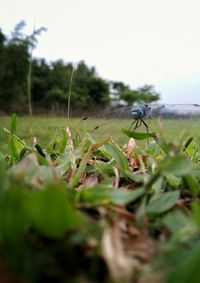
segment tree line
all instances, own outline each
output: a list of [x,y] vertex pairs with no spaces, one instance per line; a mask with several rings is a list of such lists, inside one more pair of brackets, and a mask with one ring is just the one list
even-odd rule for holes
[[74,114],[88,111],[92,109],[96,111],[121,104],[131,104],[137,102],[151,102],[159,100],[159,95],[151,85],[146,85],[136,89],[132,89],[127,85],[122,82],[110,81],[101,78],[97,73],[94,67],[88,67],[84,61],[80,61],[76,66],[71,62],[66,63],[62,59],[49,63],[43,58],[32,58],[32,51],[37,46],[38,38],[45,29],[42,27],[36,30],[30,35],[25,35],[23,31],[26,22],[20,21],[14,28],[9,36],[5,35],[0,28],[0,111],[8,113],[14,111],[20,113],[26,113],[28,110],[28,101],[35,113],[43,112],[51,110],[57,113],[62,112],[66,112],[70,93],[70,106]]

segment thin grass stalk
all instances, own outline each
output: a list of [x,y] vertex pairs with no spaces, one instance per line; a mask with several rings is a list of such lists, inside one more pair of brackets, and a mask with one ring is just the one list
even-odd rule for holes
[[32,109],[31,94],[31,83],[32,67],[32,59],[30,59],[29,67],[28,71],[27,82],[27,86],[28,102],[28,108],[29,116],[32,117]]
[[[27,80],[27,88],[28,104],[28,109],[29,115],[32,119],[32,109],[31,88],[31,83],[32,71],[33,57],[32,59],[33,48],[33,44],[31,44],[30,54],[29,63],[28,69]],[[33,36],[35,32],[35,27],[34,25]]]
[[74,72],[75,71],[73,67],[72,66],[72,71],[70,79],[69,91],[68,96],[68,101],[67,112],[67,116],[69,120],[70,114],[70,106],[71,96],[72,84],[73,80]]

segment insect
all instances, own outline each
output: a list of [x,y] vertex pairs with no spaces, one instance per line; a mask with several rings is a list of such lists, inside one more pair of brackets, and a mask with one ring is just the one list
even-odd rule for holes
[[131,116],[134,120],[129,127],[135,130],[141,126],[143,124],[146,128],[148,132],[148,126],[144,119],[149,118],[163,117],[166,118],[193,118],[200,117],[200,105],[198,104],[140,104],[142,105],[124,107],[120,109],[120,108],[114,111],[119,112],[119,115],[123,115],[127,114],[127,116]]

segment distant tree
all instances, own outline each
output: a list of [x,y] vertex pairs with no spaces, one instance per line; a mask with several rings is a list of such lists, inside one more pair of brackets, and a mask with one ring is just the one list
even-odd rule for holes
[[140,97],[139,102],[145,102],[149,103],[151,102],[158,101],[160,98],[160,94],[154,90],[154,86],[150,85],[145,85],[137,89],[137,91]]
[[0,50],[2,50],[4,46],[5,40],[6,42],[6,37],[3,33],[0,27]]
[[4,71],[5,71],[4,68],[4,59],[5,53],[4,55],[5,48],[5,44],[6,38],[1,29],[0,30],[0,103],[4,102],[3,101],[4,89],[3,85],[4,81],[3,83]]
[[113,91],[121,96],[126,90],[129,90],[129,87],[122,82],[113,82],[115,81],[111,82],[111,87]]
[[74,76],[74,80],[72,89],[73,91],[71,99],[72,107],[76,107],[81,108],[85,110],[93,107],[98,108],[109,104],[109,90],[108,83],[97,75],[94,67],[89,68],[84,62],[85,61],[81,61],[78,65],[75,72]]
[[[137,89],[132,89],[127,85],[119,81],[108,82],[100,77],[96,72],[95,68],[87,66],[84,61],[80,61],[75,67],[72,63],[66,63],[62,60],[57,60],[48,64],[44,59],[33,58],[32,53],[33,49],[37,46],[38,36],[46,29],[42,27],[38,29],[34,29],[31,35],[24,34],[23,30],[25,26],[25,22],[21,20],[14,28],[10,36],[5,36],[0,28],[0,104],[1,110],[8,111],[27,111],[27,103],[29,106],[29,113],[32,113],[31,99],[36,109],[46,109],[56,105],[55,109],[67,109],[69,100],[67,99],[70,91],[70,105],[73,113],[76,112],[87,111],[91,109],[95,111],[100,110],[111,105],[110,101],[113,99],[117,102],[124,104],[131,104],[137,102],[151,102],[159,99],[159,94],[155,91],[153,86],[149,85],[145,85]],[[73,72],[73,80],[71,80]]]
[[19,105],[22,103],[26,102],[26,97],[27,91],[26,87],[27,83],[27,74],[29,61],[28,58],[28,51],[26,43],[22,41],[23,42],[11,40],[5,43],[3,53],[3,59],[1,63],[1,88],[2,90],[0,94],[1,96],[0,100],[3,104],[7,106],[15,103]]
[[130,88],[124,90],[124,91],[121,96],[121,98],[127,102],[128,104],[132,104],[137,102],[140,103],[150,103],[159,100],[160,96],[160,94],[155,91],[153,86],[151,85],[145,85],[135,90],[131,90]]
[[42,107],[40,108],[44,107],[43,102],[45,95],[45,93],[53,87],[52,83],[51,85],[51,80],[52,76],[51,75],[51,71],[50,67],[45,60],[46,59],[35,59],[33,60],[32,69],[32,97],[33,103],[35,103],[40,106]]
[[54,103],[59,104],[65,103],[67,102],[67,98],[63,90],[62,90],[58,88],[52,88],[52,89],[46,92],[45,95],[44,101],[48,103],[47,104],[53,105]]
[[20,110],[24,111],[27,104],[27,79],[30,68],[31,53],[30,52],[36,45],[37,37],[41,32],[44,28],[40,28],[36,30],[30,35],[26,35],[22,32],[25,26],[25,21],[20,21],[14,28],[12,32],[10,37],[5,37],[1,31],[0,36],[0,62],[1,60],[0,69],[0,101],[3,108],[7,109],[7,111]]
[[107,83],[102,79],[97,77],[93,77],[88,80],[88,94],[90,98],[91,104],[96,106],[101,107],[108,105],[110,101],[109,96],[109,90],[108,83]]
[[129,88],[125,90],[121,95],[121,99],[125,101],[129,104],[132,104],[136,102],[140,102],[141,100],[141,96],[137,90],[132,90]]

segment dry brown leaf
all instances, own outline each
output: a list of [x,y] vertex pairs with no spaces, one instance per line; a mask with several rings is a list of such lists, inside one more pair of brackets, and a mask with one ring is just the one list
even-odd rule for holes
[[66,129],[67,140],[69,152],[71,163],[71,167],[73,171],[76,169],[76,159],[74,150],[73,141],[71,137],[71,132],[68,126]]
[[128,163],[130,167],[135,167],[133,166],[137,163],[136,162],[134,157],[130,157],[128,161]]
[[135,138],[130,138],[127,145],[127,155],[129,158],[136,147],[136,143],[134,139]]
[[148,263],[151,259],[155,251],[155,243],[148,235],[145,229],[140,230],[134,226],[129,225],[127,228],[127,233],[122,235],[124,242],[126,252],[131,256],[138,260],[142,263]]
[[83,185],[86,187],[92,187],[97,184],[98,184],[98,179],[95,173],[91,174],[84,179]]
[[68,181],[71,179],[72,175],[73,172],[71,168],[69,169],[68,170],[65,174],[65,178],[67,182]]
[[[124,245],[119,225],[116,223],[111,227],[109,227],[105,228],[104,234],[102,242],[102,253],[106,263],[110,272],[111,277],[114,279],[126,278],[128,279],[131,275],[138,267],[138,261],[133,258],[126,253],[124,249]],[[122,281],[125,282],[127,281]]]
[[85,179],[87,175],[88,174],[84,171],[81,175],[80,178],[79,183],[84,183]]
[[113,166],[114,174],[115,172],[115,177],[113,181],[112,187],[117,188],[119,187],[120,176],[119,169],[117,167]]
[[112,211],[113,210],[119,215],[117,216],[123,217],[123,219],[127,220],[127,221],[135,223],[135,218],[133,214],[133,213],[128,212],[125,208],[124,206],[118,205],[114,205],[116,206],[112,207]]

